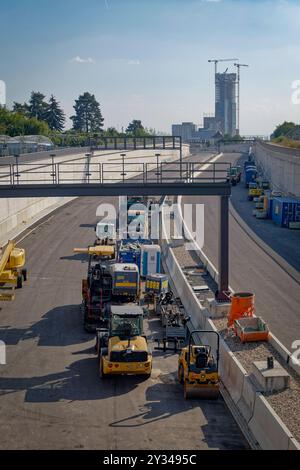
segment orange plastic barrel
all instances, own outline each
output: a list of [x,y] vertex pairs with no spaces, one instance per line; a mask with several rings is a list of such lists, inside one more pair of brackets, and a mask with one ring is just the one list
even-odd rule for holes
[[254,313],[254,299],[255,295],[253,293],[245,292],[239,292],[241,293],[236,293],[231,296],[231,307],[229,312],[228,321],[228,328],[234,325],[234,321],[242,317],[252,317]]

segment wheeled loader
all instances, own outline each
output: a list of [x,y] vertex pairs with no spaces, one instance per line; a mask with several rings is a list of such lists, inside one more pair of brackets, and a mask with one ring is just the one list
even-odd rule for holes
[[143,309],[139,306],[133,304],[117,305],[110,306],[109,324],[109,328],[105,329],[101,328],[97,330],[96,343],[96,351],[98,359],[99,374],[101,379],[111,375],[142,375],[146,378],[150,377],[152,368],[152,355],[149,350],[147,340],[143,333]]

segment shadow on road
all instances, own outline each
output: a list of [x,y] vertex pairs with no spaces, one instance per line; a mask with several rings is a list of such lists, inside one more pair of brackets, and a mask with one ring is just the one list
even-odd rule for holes
[[[141,412],[113,422],[108,426],[115,428],[136,428],[149,425],[148,424],[168,419],[178,414],[191,413],[190,419],[193,419],[193,414],[197,413],[197,417],[199,412],[204,414],[206,424],[199,426],[204,436],[203,442],[207,443],[209,448],[224,449],[241,449],[240,431],[233,418],[228,416],[228,411],[222,399],[217,400],[184,400],[182,386],[175,381],[169,380],[172,374],[166,374],[160,378],[162,380],[166,379],[166,383],[157,383],[148,387],[146,393],[145,404],[139,408]],[[197,436],[195,432],[195,443],[196,445]],[[191,427],[196,426],[191,421]],[[244,449],[248,445],[244,442]],[[183,418],[188,421],[187,416]]]
[[99,376],[96,356],[89,358],[85,358],[74,362],[63,371],[42,376],[28,377],[1,377],[0,386],[0,396],[5,395],[19,391],[25,391],[25,396],[24,401],[30,403],[35,403],[58,402],[62,400],[70,401],[76,401],[97,400],[120,396],[128,393],[146,379],[139,377],[116,377],[108,378],[102,381]]
[[68,346],[73,344],[77,344],[89,341],[92,338],[84,332],[82,324],[82,316],[79,304],[67,305],[56,307],[52,309],[42,316],[41,320],[26,328],[13,328],[6,326],[0,328],[0,340],[2,340],[8,345],[17,345],[20,340],[24,341],[29,339],[38,338],[38,346]]

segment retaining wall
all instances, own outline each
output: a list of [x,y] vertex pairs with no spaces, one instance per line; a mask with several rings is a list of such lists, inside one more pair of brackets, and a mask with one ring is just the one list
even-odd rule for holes
[[261,166],[266,177],[272,182],[274,189],[282,191],[292,196],[300,197],[300,150],[296,149],[282,147],[274,144],[261,142],[256,142],[253,148],[257,163]]

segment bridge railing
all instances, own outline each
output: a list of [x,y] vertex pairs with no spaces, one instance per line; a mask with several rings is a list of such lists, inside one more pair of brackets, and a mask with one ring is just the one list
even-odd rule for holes
[[215,183],[226,182],[227,178],[227,173],[231,166],[228,162],[181,162],[138,163],[114,162],[106,162],[102,163],[86,160],[81,162],[75,161],[42,164],[38,163],[18,163],[7,165],[0,165],[0,185],[9,185],[13,187],[18,185],[65,184],[113,184],[118,182],[129,183],[135,182],[145,184],[154,183],[161,184],[173,182],[181,182],[193,184],[200,183]]

